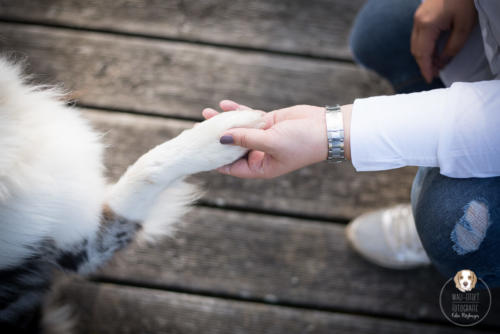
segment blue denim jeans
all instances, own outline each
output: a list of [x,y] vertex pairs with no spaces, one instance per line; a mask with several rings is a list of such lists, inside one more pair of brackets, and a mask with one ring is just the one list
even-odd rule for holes
[[[417,229],[423,245],[434,266],[447,278],[452,277],[459,269],[471,269],[491,287],[500,286],[500,177],[456,179],[441,175],[438,168],[426,168],[420,167],[412,186],[411,201]],[[356,61],[390,81],[397,93],[405,93],[444,87],[439,78],[430,84],[425,82],[413,57],[410,52],[410,40],[414,13],[421,0],[369,0],[358,14],[353,27],[350,39],[351,48]]]
[[355,60],[361,65],[374,71],[389,81],[397,93],[408,93],[444,87],[442,81],[437,78],[430,85],[426,83],[420,72],[417,64],[410,52],[410,40],[413,23],[413,16],[421,1],[417,0],[369,0],[357,15],[350,37],[350,44]]

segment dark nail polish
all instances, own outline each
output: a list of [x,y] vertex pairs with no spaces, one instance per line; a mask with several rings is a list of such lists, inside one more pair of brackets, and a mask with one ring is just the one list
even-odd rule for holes
[[232,144],[234,143],[234,139],[233,136],[229,135],[225,135],[220,138],[220,143],[223,144]]

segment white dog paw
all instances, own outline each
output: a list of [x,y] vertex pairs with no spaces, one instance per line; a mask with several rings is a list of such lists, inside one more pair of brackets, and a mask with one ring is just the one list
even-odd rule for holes
[[184,131],[178,138],[178,144],[185,154],[184,164],[190,173],[194,173],[211,170],[233,162],[243,156],[247,151],[247,149],[233,145],[224,145],[219,142],[221,135],[227,130],[233,128],[262,128],[265,124],[263,120],[263,112],[259,111],[247,110],[249,111],[238,111],[224,112],[214,117],[199,124],[191,129]]

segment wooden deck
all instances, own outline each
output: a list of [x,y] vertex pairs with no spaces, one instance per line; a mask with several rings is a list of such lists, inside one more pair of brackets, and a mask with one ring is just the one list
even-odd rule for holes
[[[193,181],[204,185],[208,192],[188,215],[177,236],[153,247],[135,245],[118,255],[113,263],[89,280],[72,280],[62,286],[62,295],[80,311],[79,333],[274,333],[473,333],[496,332],[500,329],[498,292],[494,291],[493,309],[483,324],[468,330],[450,325],[440,313],[438,301],[440,288],[447,279],[439,276],[432,268],[400,272],[381,269],[361,259],[346,244],[343,229],[346,222],[360,213],[395,203],[409,201],[409,192],[415,169],[407,168],[386,172],[356,174],[351,166],[319,164],[274,180],[240,180],[211,172],[193,176]],[[354,65],[347,44],[349,27],[363,0],[268,1],[222,0],[112,0],[90,1],[68,0],[0,0],[0,46],[2,52],[15,52],[16,58],[26,58],[39,82],[61,83],[76,96],[78,108],[102,131],[109,146],[106,162],[110,178],[115,180],[134,160],[151,147],[172,137],[201,118],[201,108],[215,105],[221,98],[230,98],[264,110],[304,103],[320,105],[351,102],[355,98],[391,92],[384,81]]]

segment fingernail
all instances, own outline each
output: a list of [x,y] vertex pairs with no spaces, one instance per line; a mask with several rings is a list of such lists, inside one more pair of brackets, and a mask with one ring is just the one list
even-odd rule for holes
[[233,136],[229,135],[225,135],[220,138],[220,143],[223,144],[232,144],[234,143],[234,139]]

